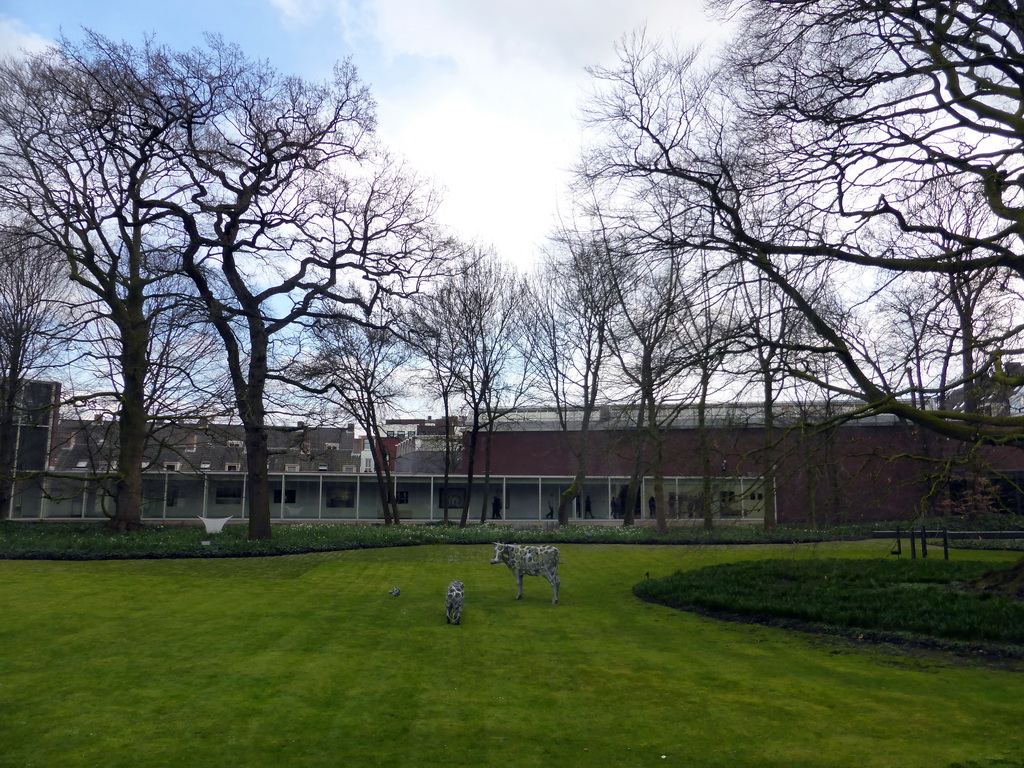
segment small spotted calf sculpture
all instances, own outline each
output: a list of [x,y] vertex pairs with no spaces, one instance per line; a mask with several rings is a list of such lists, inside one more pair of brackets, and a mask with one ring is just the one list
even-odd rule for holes
[[522,580],[524,575],[544,576],[553,588],[553,603],[557,604],[560,580],[558,576],[559,550],[551,546],[533,546],[499,543],[495,543],[495,555],[490,564],[505,563],[516,577],[518,592],[517,599],[521,599],[523,592]]
[[448,624],[460,624],[461,614],[464,601],[464,587],[463,582],[454,579],[449,586],[446,598],[446,616]]

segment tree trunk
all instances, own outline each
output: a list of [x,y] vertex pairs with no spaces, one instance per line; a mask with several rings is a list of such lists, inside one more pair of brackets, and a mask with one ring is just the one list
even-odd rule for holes
[[645,447],[645,436],[643,431],[639,431],[636,436],[634,463],[623,507],[623,526],[634,526],[636,518],[636,510],[639,503],[639,497],[641,482],[641,475],[643,463],[643,455]]
[[652,463],[654,511],[657,531],[661,534],[667,534],[666,503],[664,485],[664,455],[663,436],[657,420],[657,406],[652,393],[648,401],[648,429],[650,433],[653,445]]
[[247,509],[249,517],[248,535],[250,540],[267,540],[271,538],[271,521],[269,475],[268,467],[269,459],[269,451],[267,434],[264,427],[245,425],[244,429],[247,466],[246,474],[248,495]]
[[486,440],[485,454],[484,483],[480,516],[480,520],[481,524],[486,523],[487,519],[487,513],[489,504],[491,480],[491,458],[493,431],[493,420],[490,425],[485,436]]
[[[121,408],[119,423],[119,441],[117,478],[115,488],[116,507],[114,516],[108,521],[108,527],[120,531],[130,531],[142,529],[142,463],[148,435],[148,422],[144,409],[140,403],[129,402],[127,396]],[[126,397],[129,389],[126,385],[125,391]]]
[[379,501],[385,525],[392,525],[393,521],[390,500],[390,491],[382,469],[375,458],[374,473],[378,490]]
[[[579,498],[583,491],[583,485],[589,475],[590,435],[590,424],[595,405],[595,395],[588,393],[584,409],[581,427],[577,438],[578,442],[577,448],[574,452],[577,459],[577,469],[572,484],[562,495],[559,506],[558,515],[560,527],[569,523],[569,505]],[[567,448],[571,449],[571,442],[572,438],[563,425],[563,434],[567,444]],[[590,392],[596,392],[596,381],[590,388]],[[596,380],[596,371],[594,376]]]
[[450,521],[449,516],[448,493],[452,460],[452,441],[449,399],[446,392],[442,397],[443,403],[444,425],[444,472],[441,496],[444,523],[447,525]]
[[700,397],[698,402],[697,421],[698,441],[702,472],[700,501],[704,529],[710,531],[714,526],[713,493],[712,486],[710,444],[706,420],[707,402],[707,395],[710,381],[707,375],[702,375]]
[[148,364],[149,328],[142,314],[143,302],[140,296],[133,301],[127,301],[127,310],[132,316],[120,323],[121,351],[119,358],[123,383],[118,423],[118,452],[115,488],[115,509],[107,527],[120,531],[132,531],[142,528],[142,467],[148,435],[148,420],[145,403],[145,386]]
[[383,516],[386,525],[392,525],[395,521],[393,517],[393,494],[390,479],[390,472],[387,465],[388,461],[387,448],[383,441],[378,435],[374,417],[371,417],[372,426],[367,428],[370,435],[371,442],[374,446],[373,457],[374,469]]
[[767,368],[764,372],[764,437],[763,460],[764,502],[763,516],[765,533],[775,532],[777,525],[775,503],[775,454],[774,445],[775,439],[773,397],[773,384],[770,372]]
[[249,346],[248,378],[242,375],[240,356],[235,357],[229,356],[230,367],[239,369],[231,371],[239,415],[244,429],[247,466],[246,473],[248,492],[249,540],[267,540],[272,538],[269,477],[269,450],[264,399],[268,364],[268,335],[258,312],[259,307],[255,305],[250,308],[251,313],[248,324]]
[[465,496],[460,521],[460,527],[465,528],[468,523],[468,515],[470,507],[472,495],[475,466],[475,456],[477,448],[480,430],[479,416],[474,412],[473,424],[470,436],[470,444],[468,449],[466,478],[467,476]]

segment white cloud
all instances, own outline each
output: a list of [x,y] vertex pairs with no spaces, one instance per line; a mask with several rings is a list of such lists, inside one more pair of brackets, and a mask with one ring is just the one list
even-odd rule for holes
[[[576,162],[580,137],[577,108],[589,80],[584,67],[613,63],[616,40],[644,25],[651,37],[673,37],[683,44],[698,44],[717,29],[703,16],[701,0],[461,0],[332,0],[343,38],[359,52],[355,63],[372,74],[371,85],[379,107],[380,134],[387,144],[407,157],[414,167],[437,180],[447,191],[441,217],[462,237],[495,244],[503,257],[524,265],[531,263],[553,227],[558,205],[569,179],[567,171]],[[270,0],[291,19],[308,19],[322,11],[325,0]],[[378,59],[369,66],[364,63],[367,50]]]
[[531,120],[489,110],[463,94],[452,93],[423,111],[407,116],[396,126],[390,107],[382,116],[388,141],[410,159],[413,165],[447,186],[442,218],[453,225],[462,237],[496,245],[503,257],[523,264],[532,260],[551,227],[556,202],[565,182],[561,166],[569,155],[566,137],[534,125]]
[[546,68],[578,71],[582,66],[607,60],[614,41],[635,28],[646,25],[653,31],[672,30],[676,35],[697,41],[714,29],[704,19],[699,0],[648,0],[644,2],[625,3],[620,0],[465,0],[371,0],[369,11],[376,18],[375,33],[387,54],[451,58],[470,75],[480,67],[517,67],[524,61],[542,65]]
[[293,27],[302,25],[310,22],[323,12],[327,6],[326,0],[269,0],[271,6],[277,9],[285,26]]
[[52,44],[49,40],[28,31],[21,22],[4,16],[0,16],[0,53],[8,55],[17,55],[21,51],[40,51]]

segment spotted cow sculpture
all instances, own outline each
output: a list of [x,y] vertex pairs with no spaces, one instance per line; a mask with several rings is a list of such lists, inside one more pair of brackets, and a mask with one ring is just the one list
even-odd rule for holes
[[446,597],[446,615],[447,623],[452,624],[459,625],[461,620],[461,614],[464,602],[464,585],[462,581],[454,580],[450,583]]
[[548,580],[553,590],[553,603],[557,604],[559,587],[558,567],[560,554],[557,548],[550,546],[534,546],[500,543],[495,543],[495,554],[490,564],[505,563],[515,576],[518,589],[517,599],[521,599],[523,595],[522,579],[524,575],[542,576]]

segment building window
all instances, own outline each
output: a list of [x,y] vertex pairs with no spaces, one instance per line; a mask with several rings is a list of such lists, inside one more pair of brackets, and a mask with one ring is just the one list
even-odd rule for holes
[[171,508],[176,507],[178,498],[178,490],[173,488],[168,489],[166,497],[166,507]]
[[244,445],[241,440],[227,440],[226,444],[229,447],[236,448],[240,448]]
[[325,489],[326,508],[350,508],[354,507],[355,494],[353,489],[348,486],[328,488]]
[[346,473],[355,473],[356,469],[353,465],[347,465],[343,467],[343,472]]
[[329,442],[325,444],[325,450],[334,451],[340,450],[340,444],[335,442]]
[[240,471],[240,465],[236,463],[229,463],[225,465],[225,470],[235,472]]
[[209,461],[203,461],[200,465],[200,469],[203,470],[210,470],[211,468],[211,462]]
[[163,465],[165,471],[172,472],[176,472],[180,470],[180,463],[172,462],[168,462]]
[[286,464],[284,468],[284,472],[298,472],[301,467],[297,464]]
[[242,486],[233,484],[232,485],[218,486],[215,491],[215,504],[219,505],[234,504],[241,504],[242,500]]
[[88,467],[88,462],[86,461],[80,461],[76,463],[76,468],[79,469],[84,469]]
[[323,472],[325,472],[329,470],[329,466],[326,464],[319,464],[318,467],[318,471]]
[[[285,504],[294,504],[296,501],[296,489],[291,488],[285,489],[283,497]],[[280,504],[282,500],[282,492],[280,488],[274,490],[274,504]]]

